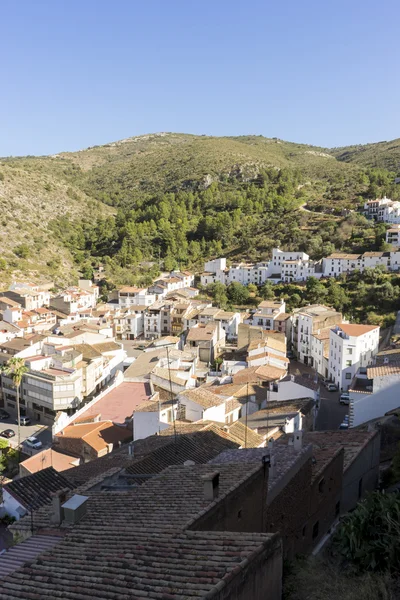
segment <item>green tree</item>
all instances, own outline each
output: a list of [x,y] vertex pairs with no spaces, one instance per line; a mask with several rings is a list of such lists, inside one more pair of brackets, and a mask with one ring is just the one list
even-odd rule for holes
[[6,376],[11,378],[16,388],[16,398],[17,412],[18,432],[17,436],[18,448],[18,458],[20,454],[20,421],[21,417],[20,412],[20,388],[22,380],[24,375],[28,370],[23,359],[17,357],[13,357],[2,367],[2,371]]
[[249,299],[249,291],[247,287],[242,285],[238,282],[231,282],[227,288],[227,294],[228,298],[232,303],[237,305],[242,304],[246,304]]
[[265,282],[261,288],[260,292],[263,299],[268,300],[273,299],[275,298],[274,285],[274,284],[270,282]]

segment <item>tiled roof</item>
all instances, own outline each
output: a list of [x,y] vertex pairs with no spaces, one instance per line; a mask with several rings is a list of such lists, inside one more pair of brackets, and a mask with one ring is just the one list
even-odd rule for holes
[[204,408],[209,408],[220,405],[224,403],[224,399],[219,397],[218,395],[214,394],[204,387],[201,387],[181,392],[178,397],[184,403],[185,398],[196,403],[200,405]]
[[286,370],[275,367],[268,365],[263,365],[265,366],[252,367],[238,371],[233,377],[233,383],[240,383],[264,381],[274,381],[282,379],[286,374]]
[[378,330],[379,326],[368,325],[358,324],[345,324],[341,323],[338,327],[346,334],[351,337],[357,337],[365,334],[374,330]]
[[344,447],[344,470],[345,472],[361,451],[378,433],[377,431],[369,432],[356,429],[348,429],[348,430],[304,432],[303,437],[303,441],[313,444],[314,449],[317,447],[322,448],[331,447],[335,448]]
[[259,349],[264,349],[271,348],[286,353],[286,339],[284,333],[277,332],[274,334],[269,332],[265,338],[261,340],[254,340],[249,343],[248,347],[248,351]]
[[5,600],[27,600],[31,598],[50,600],[57,598],[80,600],[141,600],[145,598],[159,600],[212,598],[234,578],[245,572],[249,561],[276,544],[278,536],[269,534],[220,532],[182,531],[160,532],[149,529],[131,530],[107,521],[107,525],[95,529],[81,525],[56,546],[2,581],[2,595]]
[[151,375],[153,375],[162,379],[169,380],[174,383],[181,386],[186,386],[187,381],[179,376],[178,372],[172,369],[156,367],[153,371]]
[[299,375],[289,375],[280,381],[284,382],[291,381],[293,376],[293,378],[295,383],[302,386],[307,388],[313,391],[317,391],[320,387],[319,383],[310,378]]
[[216,328],[216,324],[212,322],[205,325],[207,326],[199,325],[195,326],[190,329],[187,337],[187,341],[207,341],[211,340],[215,332]]
[[66,476],[59,473],[52,467],[48,467],[31,475],[15,480],[5,485],[4,489],[8,491],[24,508],[29,509],[32,507],[36,509],[46,504],[50,503],[51,499],[50,493],[66,488],[72,490],[73,486]]
[[[74,439],[84,442],[98,452],[108,449],[109,443],[114,445],[132,438],[132,432],[125,427],[115,425],[110,421],[98,421],[100,422],[80,423],[76,422],[68,426],[61,432],[55,435],[55,439]],[[79,453],[80,446],[76,446],[76,451]]]
[[354,260],[359,259],[361,258],[361,254],[340,253],[339,253],[334,253],[325,258],[327,259],[347,259]]
[[235,437],[240,443],[241,447],[252,448],[257,448],[261,446],[265,445],[265,438],[254,431],[248,427],[241,421],[237,421],[232,424],[227,426],[228,433]]
[[367,379],[373,379],[377,377],[389,375],[400,374],[400,361],[396,362],[393,362],[389,364],[386,364],[373,367],[367,367]]
[[[275,473],[271,478],[271,474],[268,479],[268,496],[286,474],[297,463],[301,466],[307,458],[311,457],[311,445],[305,445],[299,450],[295,450],[293,446],[289,446],[286,439],[285,443],[274,444],[273,450],[273,454],[275,458]],[[229,464],[233,466],[235,464],[239,465],[246,464],[250,467],[260,463],[264,456],[270,456],[271,450],[268,448],[252,448],[236,450],[228,450],[210,461],[210,464]],[[267,503],[269,501],[267,496]]]
[[238,399],[234,398],[226,401],[225,408],[225,413],[228,414],[242,407],[242,404]]
[[[224,450],[231,448],[238,448],[239,444],[232,441],[219,435],[214,431],[209,429],[187,435],[176,435],[176,442],[173,436],[172,441],[168,444],[152,452],[145,457],[136,459],[126,468],[126,472],[130,474],[155,474],[159,473],[169,466],[174,465],[183,464],[185,461],[190,460],[198,464],[202,464],[206,463]],[[139,484],[144,481],[137,480]]]
[[319,340],[325,340],[330,338],[330,335],[331,327],[326,327],[328,328],[324,328],[317,331],[319,332],[312,333],[312,337],[313,337]]
[[279,301],[265,300],[266,301],[262,301],[258,306],[258,308],[270,308],[277,309],[281,307],[282,305],[283,304]]
[[79,458],[65,454],[54,449],[48,448],[34,455],[20,463],[22,467],[31,473],[35,473],[51,466],[58,472],[64,471],[74,466],[79,464]]

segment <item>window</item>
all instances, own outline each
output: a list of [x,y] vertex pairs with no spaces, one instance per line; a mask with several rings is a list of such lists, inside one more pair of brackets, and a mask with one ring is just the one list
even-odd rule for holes
[[321,493],[323,493],[325,486],[325,480],[326,479],[322,478],[319,483],[318,486],[320,494]]
[[339,500],[336,504],[335,509],[335,515],[336,517],[339,516],[340,510],[340,502]]
[[347,353],[351,355],[353,353],[353,349],[351,348],[347,348]]
[[358,488],[358,497],[360,500],[362,496],[362,492],[363,482],[362,477],[359,481]]
[[319,521],[318,521],[314,524],[312,532],[312,538],[314,539],[318,536],[319,532]]
[[346,367],[351,367],[352,365],[352,361],[350,360],[346,360]]
[[304,526],[302,530],[302,537],[305,538],[306,534],[306,526]]
[[349,380],[351,379],[351,373],[346,373],[345,376],[346,379]]

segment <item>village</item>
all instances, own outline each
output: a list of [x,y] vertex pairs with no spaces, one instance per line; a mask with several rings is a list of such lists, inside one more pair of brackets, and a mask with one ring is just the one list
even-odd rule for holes
[[[89,502],[92,493],[99,493],[101,511],[107,511],[107,492],[136,489],[136,519],[146,519],[148,494],[159,494],[159,473],[165,473],[161,496],[176,499],[174,488],[184,485],[180,506],[170,512],[171,524],[186,514],[181,536],[187,536],[192,522],[209,533],[218,527],[217,512],[224,510],[224,528],[231,532],[263,531],[269,533],[261,560],[277,573],[272,598],[280,595],[282,560],[321,550],[340,519],[379,484],[383,447],[382,429],[396,418],[400,394],[400,351],[396,335],[382,337],[379,326],[349,322],[340,311],[321,304],[309,304],[287,313],[284,299],[263,300],[255,308],[222,310],[203,293],[209,284],[238,282],[244,285],[305,280],[309,277],[332,277],[381,264],[396,271],[400,252],[368,253],[358,256],[334,254],[315,264],[304,253],[284,252],[276,247],[268,264],[227,264],[225,257],[207,261],[201,274],[178,270],[162,274],[147,287],[121,286],[100,300],[99,287],[93,280],[80,279],[78,285],[55,292],[52,281],[42,285],[16,281],[0,294],[0,355],[1,379],[0,438],[9,445],[1,451],[18,453],[18,462],[9,461],[2,475],[1,518],[14,522],[6,532],[29,539],[8,552],[0,563],[0,576],[14,572],[16,565],[23,565],[30,551],[33,558],[49,544],[54,547],[54,531],[77,525],[82,515],[95,523],[97,507]],[[20,365],[20,381],[10,365]],[[53,532],[46,542],[42,531]],[[95,281],[102,277],[100,265]],[[162,515],[161,505],[153,508]],[[132,524],[133,535],[140,530]]]

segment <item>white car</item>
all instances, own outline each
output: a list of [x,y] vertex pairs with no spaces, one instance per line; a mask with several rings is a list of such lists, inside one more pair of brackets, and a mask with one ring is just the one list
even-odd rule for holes
[[42,447],[42,442],[37,438],[33,436],[31,436],[25,440],[25,444],[29,447],[34,449],[38,449]]

